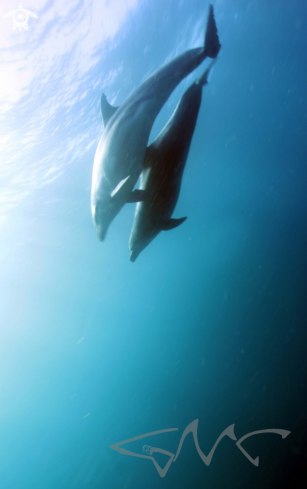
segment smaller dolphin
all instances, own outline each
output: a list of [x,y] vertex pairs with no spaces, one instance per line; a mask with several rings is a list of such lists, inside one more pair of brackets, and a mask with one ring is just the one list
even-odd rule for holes
[[202,97],[202,87],[208,83],[208,75],[214,62],[213,60],[201,77],[188,88],[180,100],[173,114],[155,141],[147,148],[143,165],[140,187],[149,196],[146,200],[137,204],[134,220],[129,242],[130,250],[130,260],[134,262],[142,250],[163,230],[171,230],[183,223],[187,217],[176,219],[171,218],[179,196],[182,178],[196,124]]
[[117,109],[108,104],[103,97],[101,107],[106,125],[98,145],[94,160],[92,179],[91,202],[92,218],[97,230],[99,240],[103,241],[111,223],[124,205],[129,202],[135,202],[146,199],[146,194],[134,189],[142,170],[142,166],[151,129],[156,118],[161,109],[173,91],[182,80],[202,63],[206,57],[215,58],[219,52],[220,46],[214,14],[213,7],[210,4],[203,47],[188,50],[155,72],[133,91],[123,104]]

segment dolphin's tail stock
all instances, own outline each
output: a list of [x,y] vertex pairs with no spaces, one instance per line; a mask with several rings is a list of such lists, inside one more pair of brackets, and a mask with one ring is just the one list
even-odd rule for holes
[[210,63],[207,68],[204,72],[202,76],[196,81],[196,85],[197,84],[201,86],[205,86],[204,85],[208,84],[208,79],[210,72],[212,68],[215,63],[216,60],[214,58]]
[[214,15],[213,7],[211,4],[209,7],[209,11],[205,36],[205,45],[204,43],[206,57],[207,56],[211,58],[216,58],[218,54],[221,47],[219,40],[217,28]]

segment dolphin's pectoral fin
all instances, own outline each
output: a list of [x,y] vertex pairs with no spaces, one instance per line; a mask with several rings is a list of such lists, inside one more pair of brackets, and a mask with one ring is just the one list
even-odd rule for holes
[[104,126],[106,126],[109,120],[117,110],[119,108],[109,104],[104,93],[102,93],[101,100],[101,112],[104,123]]
[[127,200],[127,203],[131,203],[142,202],[148,199],[149,195],[149,193],[145,190],[135,189],[137,190],[132,191],[130,195]]
[[127,188],[130,184],[129,179],[130,179],[130,175],[128,176],[119,182],[119,183],[111,193],[110,195],[112,199],[122,198],[120,196],[127,192]]
[[162,222],[161,221],[160,229],[164,231],[171,230],[177,227],[183,223],[187,218],[188,217],[182,217],[184,218],[175,219],[171,218]]

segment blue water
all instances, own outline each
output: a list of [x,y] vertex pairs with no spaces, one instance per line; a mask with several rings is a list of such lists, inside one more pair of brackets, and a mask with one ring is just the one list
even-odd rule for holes
[[[184,50],[202,45],[208,2],[204,0],[128,0],[64,2],[31,0],[23,5],[39,18],[28,17],[29,30],[12,30],[12,15],[1,21],[0,50],[1,139],[0,152],[0,281],[0,489],[57,489],[254,488],[305,488],[307,484],[306,324],[307,232],[307,63],[307,4],[301,0],[215,0],[214,5],[222,48],[204,95],[174,217],[188,216],[187,221],[175,230],[161,233],[140,255],[134,264],[130,262],[128,244],[135,204],[126,205],[111,225],[105,242],[99,243],[90,213],[91,174],[95,151],[103,128],[99,107],[101,91],[117,106],[152,72]],[[207,455],[223,430],[234,423],[236,439],[259,429],[283,429],[292,432],[285,440],[275,434],[258,435],[241,443],[252,458],[259,456],[259,467],[255,467],[228,437],[220,442],[208,467],[202,462],[190,433],[186,438],[179,456],[162,479],[151,460],[127,456],[110,449],[110,445],[150,432],[172,428],[179,430],[134,442],[124,447],[141,455],[145,444],[176,453],[183,430],[197,418],[200,449]],[[151,142],[167,121],[184,91],[203,70],[202,65],[177,88],[154,123]],[[0,17],[18,6],[9,0],[1,2]],[[156,461],[163,467],[169,457],[155,452]]]

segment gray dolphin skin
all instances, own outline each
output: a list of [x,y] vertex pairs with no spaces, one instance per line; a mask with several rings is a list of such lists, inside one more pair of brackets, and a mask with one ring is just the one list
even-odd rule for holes
[[146,192],[133,189],[140,175],[150,132],[155,119],[162,107],[181,80],[199,66],[206,57],[215,58],[219,52],[220,46],[212,5],[210,4],[204,46],[187,51],[155,72],[136,89],[132,93],[120,107],[116,108],[108,104],[104,95],[102,96],[101,107],[104,121],[106,125],[98,145],[95,155],[92,178],[91,203],[92,218],[97,230],[99,240],[103,241],[110,224],[126,202],[138,202],[146,198]]
[[207,83],[208,75],[214,61],[212,61],[202,76],[186,90],[170,119],[154,142],[147,149],[142,170],[140,189],[145,190],[149,197],[143,202],[139,202],[136,209],[133,226],[130,237],[130,259],[133,263],[143,249],[158,235],[160,231],[173,229],[185,221],[186,217],[175,219],[171,218],[178,200],[182,178],[196,124],[202,97],[202,88]]

